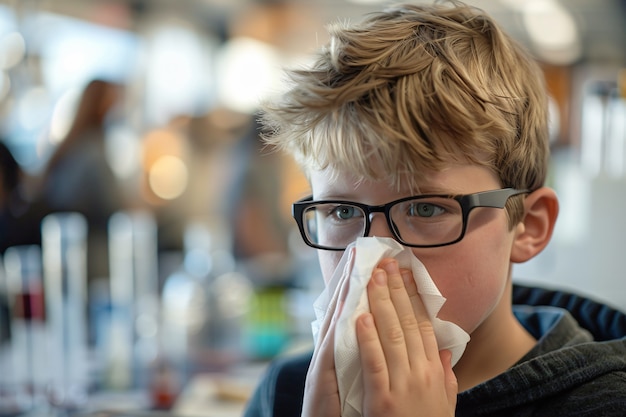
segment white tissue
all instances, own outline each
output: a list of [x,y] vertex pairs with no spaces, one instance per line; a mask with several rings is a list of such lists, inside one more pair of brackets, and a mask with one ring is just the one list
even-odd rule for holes
[[449,349],[452,354],[453,367],[461,357],[470,338],[468,334],[454,323],[442,320],[436,317],[446,300],[441,294],[421,262],[415,257],[410,249],[401,245],[391,238],[364,237],[358,239],[347,248],[326,288],[314,302],[316,319],[312,324],[313,336],[317,348],[319,331],[326,317],[334,313],[340,298],[344,299],[342,309],[336,322],[335,337],[335,365],[341,403],[342,417],[354,417],[361,416],[363,393],[359,353],[355,323],[358,317],[369,310],[366,288],[373,270],[383,258],[390,257],[397,259],[401,268],[411,269],[420,295],[434,328],[439,349]]

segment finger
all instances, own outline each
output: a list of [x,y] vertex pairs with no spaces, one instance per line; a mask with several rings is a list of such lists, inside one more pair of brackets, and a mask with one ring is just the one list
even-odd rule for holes
[[[411,299],[407,287],[407,279],[413,280],[410,271],[404,269],[400,270],[398,263],[394,258],[381,263],[381,267],[387,272],[390,297],[393,303],[405,340],[405,344],[407,351],[407,357],[425,353],[417,318],[413,308]],[[413,291],[417,293],[416,285],[413,285]],[[406,362],[401,365],[406,367]],[[408,277],[404,276],[408,273]]]
[[340,405],[340,400],[334,360],[334,320],[330,325],[328,331],[324,336],[320,344],[315,348],[311,363],[307,371],[304,390],[302,416],[339,415]]
[[368,295],[370,304],[370,308],[389,370],[391,375],[398,375],[407,374],[409,367],[408,354],[403,330],[390,294],[390,290],[388,286],[388,275],[386,271],[380,268],[376,268],[368,285]]
[[[421,349],[429,360],[439,360],[439,350],[433,325],[420,295],[411,271],[407,270],[402,270],[402,277],[410,302],[415,319],[419,330],[420,338],[419,342],[412,340],[408,343],[420,343]],[[418,352],[416,349],[414,352]],[[415,357],[413,354],[411,357]]]
[[361,366],[365,393],[382,392],[388,391],[390,386],[390,379],[384,353],[374,321],[373,315],[369,313],[365,313],[357,319],[357,338],[359,345]]

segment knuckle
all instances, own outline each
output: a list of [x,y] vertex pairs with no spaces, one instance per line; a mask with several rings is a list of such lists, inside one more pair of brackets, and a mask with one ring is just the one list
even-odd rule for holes
[[364,365],[366,366],[367,370],[373,374],[379,374],[385,372],[386,368],[386,364],[384,360],[369,358],[371,359],[366,360]]
[[367,407],[369,410],[371,415],[375,416],[396,415],[397,412],[403,410],[398,410],[398,402],[393,400],[393,396],[378,392],[377,391],[375,400]]
[[421,330],[416,319],[414,315],[406,315],[408,316],[401,317],[400,320],[401,327],[407,332],[412,332]]
[[389,277],[389,288],[392,290],[405,290],[405,286],[400,275],[398,274],[391,274]]
[[443,373],[438,372],[436,368],[428,367],[424,367],[417,371],[413,371],[414,378],[412,379],[411,389],[416,390],[427,388],[431,388],[440,384],[443,379]]
[[381,400],[379,405],[381,414],[377,414],[380,415],[384,415],[381,413],[385,412],[388,412],[395,409],[397,406],[396,401],[392,401],[394,400],[389,396],[384,396]]
[[394,344],[400,344],[404,343],[404,333],[401,327],[399,326],[391,326],[386,332],[386,336],[389,341]]
[[426,337],[435,335],[435,331],[433,326],[431,322],[428,320],[423,320],[418,323],[418,326],[421,334]]

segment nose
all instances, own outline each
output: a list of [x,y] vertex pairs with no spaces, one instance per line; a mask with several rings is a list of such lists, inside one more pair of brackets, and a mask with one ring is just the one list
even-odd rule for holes
[[394,236],[390,229],[383,213],[372,213],[370,216],[370,228],[368,236],[385,237],[394,238]]

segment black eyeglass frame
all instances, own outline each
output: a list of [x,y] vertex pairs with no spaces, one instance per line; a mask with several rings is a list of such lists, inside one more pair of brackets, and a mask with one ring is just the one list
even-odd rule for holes
[[[475,208],[482,207],[503,209],[510,197],[522,194],[528,194],[532,190],[525,189],[503,188],[470,194],[460,195],[430,194],[411,196],[392,201],[382,205],[373,206],[356,202],[341,200],[320,200],[314,201],[310,195],[292,204],[292,215],[297,224],[303,240],[307,245],[316,249],[336,251],[342,251],[347,248],[333,248],[319,245],[311,242],[305,230],[304,213],[309,206],[320,204],[328,204],[349,205],[361,208],[365,214],[365,225],[363,236],[368,236],[371,226],[370,214],[380,212],[384,214],[390,230],[397,241],[406,247],[431,248],[452,245],[462,240],[466,232],[470,212]],[[440,244],[427,245],[411,244],[403,240],[398,234],[390,216],[391,208],[398,203],[410,200],[418,200],[428,198],[450,198],[459,202],[462,212],[462,229],[459,237],[452,241]]]

